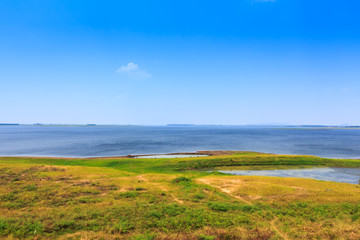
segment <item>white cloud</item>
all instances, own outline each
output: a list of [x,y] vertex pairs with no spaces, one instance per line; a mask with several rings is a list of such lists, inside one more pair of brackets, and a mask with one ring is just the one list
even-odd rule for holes
[[139,79],[143,78],[147,78],[151,77],[151,74],[147,72],[148,71],[142,69],[136,64],[132,62],[130,62],[126,65],[122,65],[116,72],[122,74],[126,74],[131,77]]

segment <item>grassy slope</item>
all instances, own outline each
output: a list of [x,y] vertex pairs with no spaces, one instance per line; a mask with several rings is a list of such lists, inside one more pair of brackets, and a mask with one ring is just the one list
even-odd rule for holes
[[320,181],[307,179],[241,176],[228,176],[216,173],[200,172],[194,170],[218,166],[305,165],[360,167],[360,160],[342,160],[326,159],[309,156],[290,156],[242,152],[229,155],[199,158],[169,159],[70,159],[24,158],[0,158],[0,238],[91,239],[237,239],[289,239],[308,238],[331,239],[360,239],[360,189],[358,185]]
[[171,173],[186,170],[194,170],[222,166],[235,166],[278,165],[301,165],[324,166],[353,167],[360,167],[360,160],[354,159],[329,159],[312,156],[296,155],[281,155],[250,152],[233,152],[229,155],[193,158],[143,159],[138,158],[128,159],[115,159],[111,158],[97,159],[72,159],[50,158],[32,158],[0,157],[0,163],[9,163],[13,162],[18,163],[72,166],[105,167],[109,167],[121,170],[139,173],[149,172],[160,173],[158,172]]

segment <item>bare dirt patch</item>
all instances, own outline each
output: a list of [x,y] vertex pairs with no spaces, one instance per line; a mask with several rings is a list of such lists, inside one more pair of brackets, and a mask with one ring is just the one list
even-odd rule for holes
[[233,179],[233,181],[231,181],[231,184],[227,184],[219,186],[220,185],[215,184],[215,182],[210,179],[198,179],[198,181],[216,188],[225,193],[247,204],[252,205],[253,205],[252,203],[237,195],[233,194],[233,191],[236,190],[236,186],[235,188],[234,185],[238,186],[238,185],[242,183],[243,182],[239,179]]

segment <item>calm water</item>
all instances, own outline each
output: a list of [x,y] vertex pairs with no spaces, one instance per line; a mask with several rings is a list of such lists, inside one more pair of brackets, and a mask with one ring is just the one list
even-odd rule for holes
[[85,127],[26,126],[0,126],[0,156],[52,156],[75,157],[108,156],[115,156],[133,154],[157,154],[175,152],[187,152],[201,150],[243,150],[284,154],[305,154],[336,158],[360,158],[360,129],[334,129],[312,130],[284,129],[252,128],[227,126],[216,126],[206,127],[202,126],[178,127]]
[[288,177],[309,178],[320,180],[339,182],[351,183],[355,184],[359,184],[360,178],[360,168],[311,168],[309,169],[296,169],[274,170],[218,170],[221,172],[236,175],[266,176]]

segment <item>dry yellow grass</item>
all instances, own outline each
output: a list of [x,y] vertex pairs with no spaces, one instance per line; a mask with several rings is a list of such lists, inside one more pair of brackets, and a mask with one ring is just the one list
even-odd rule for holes
[[240,197],[247,201],[256,202],[276,203],[298,201],[312,201],[318,203],[339,203],[343,202],[352,203],[360,203],[360,186],[353,184],[314,180],[313,179],[293,178],[270,177],[254,176],[210,176],[197,179],[200,183],[208,184],[232,195]]

